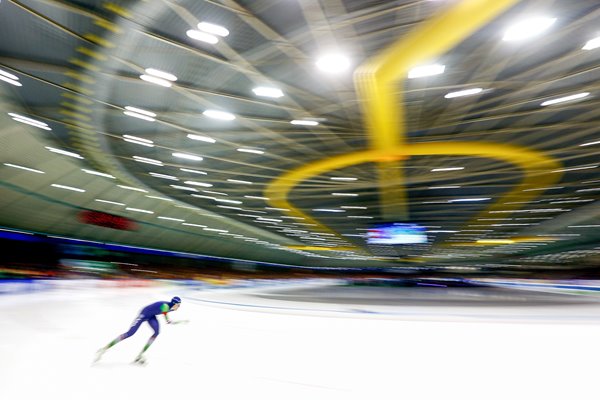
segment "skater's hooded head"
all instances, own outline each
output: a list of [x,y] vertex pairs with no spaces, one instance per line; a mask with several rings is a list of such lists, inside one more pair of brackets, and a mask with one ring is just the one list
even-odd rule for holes
[[178,297],[176,296],[172,298],[169,304],[172,311],[176,310],[180,307],[181,301],[182,300]]

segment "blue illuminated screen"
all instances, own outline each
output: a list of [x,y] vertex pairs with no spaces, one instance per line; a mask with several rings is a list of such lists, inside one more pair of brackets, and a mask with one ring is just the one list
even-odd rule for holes
[[427,243],[427,237],[425,227],[412,223],[389,223],[375,226],[371,228],[367,231],[367,244],[410,244]]

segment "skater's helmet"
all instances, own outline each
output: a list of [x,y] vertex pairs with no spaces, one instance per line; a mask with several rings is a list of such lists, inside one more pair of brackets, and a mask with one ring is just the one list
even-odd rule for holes
[[171,302],[173,305],[178,304],[182,303],[181,302],[181,298],[176,296],[172,298]]

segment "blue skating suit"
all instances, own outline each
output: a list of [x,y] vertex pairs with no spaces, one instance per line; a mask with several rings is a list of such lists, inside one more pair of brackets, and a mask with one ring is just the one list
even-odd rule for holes
[[151,304],[143,308],[140,313],[133,322],[129,330],[121,336],[121,340],[125,339],[135,334],[143,322],[147,321],[154,331],[152,338],[156,338],[159,334],[160,330],[158,321],[156,315],[165,314],[169,312],[172,306],[170,302],[160,301]]

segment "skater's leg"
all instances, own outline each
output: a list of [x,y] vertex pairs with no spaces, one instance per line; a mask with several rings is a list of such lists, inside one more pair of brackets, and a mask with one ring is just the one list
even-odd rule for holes
[[135,361],[139,361],[143,360],[143,355],[146,351],[152,344],[160,332],[159,323],[156,317],[152,317],[147,320],[147,321],[151,327],[154,331],[154,333],[149,339],[142,350],[136,358]]
[[129,330],[126,332],[120,335],[114,339],[104,347],[98,350],[95,361],[98,361],[105,352],[116,344],[125,339],[131,336],[136,333],[140,326],[146,319],[145,315],[140,314],[133,322]]

